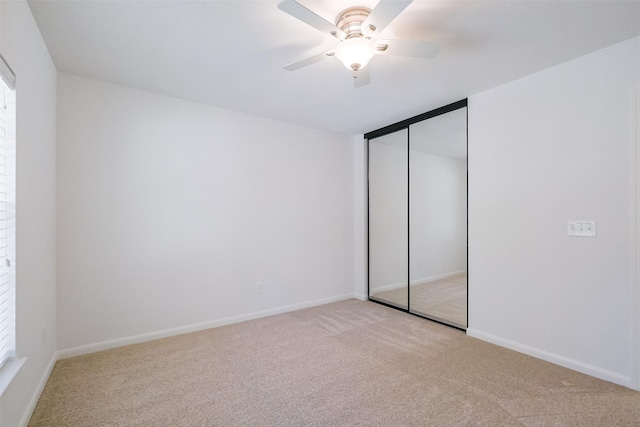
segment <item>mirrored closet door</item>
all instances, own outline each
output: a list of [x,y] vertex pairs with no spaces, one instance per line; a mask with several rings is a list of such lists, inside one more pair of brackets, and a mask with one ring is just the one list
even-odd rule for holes
[[369,294],[377,300],[404,309],[409,309],[408,282],[408,212],[408,129],[403,129],[369,141],[369,282]]
[[463,328],[467,325],[467,158],[466,109],[460,109],[410,125],[409,182],[409,209],[410,281],[410,311]]
[[368,141],[369,213],[369,296],[371,300],[392,306],[408,312],[462,329],[467,327],[467,117],[466,100],[450,105],[365,135]]

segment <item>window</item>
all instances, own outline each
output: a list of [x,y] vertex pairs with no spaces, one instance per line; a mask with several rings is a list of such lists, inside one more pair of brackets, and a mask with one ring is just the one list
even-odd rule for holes
[[15,75],[0,55],[0,120],[0,366],[15,353],[15,211],[15,120],[16,116]]

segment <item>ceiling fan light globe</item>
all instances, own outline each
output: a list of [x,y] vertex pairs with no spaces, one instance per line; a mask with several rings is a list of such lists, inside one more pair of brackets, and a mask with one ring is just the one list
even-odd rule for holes
[[366,66],[370,60],[376,53],[377,49],[375,43],[368,39],[361,37],[351,38],[339,44],[335,51],[335,55],[345,66],[349,70],[355,71]]

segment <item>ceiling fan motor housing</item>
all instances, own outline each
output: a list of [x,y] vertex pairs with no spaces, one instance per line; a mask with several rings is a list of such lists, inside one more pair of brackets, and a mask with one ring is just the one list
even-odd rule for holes
[[353,7],[345,10],[339,14],[336,20],[336,26],[346,34],[346,39],[358,37],[363,37],[372,32],[374,28],[363,29],[362,25],[372,11],[370,9],[363,7]]

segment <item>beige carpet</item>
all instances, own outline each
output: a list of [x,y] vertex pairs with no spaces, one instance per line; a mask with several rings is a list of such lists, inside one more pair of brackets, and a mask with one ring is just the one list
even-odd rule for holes
[[[410,312],[437,319],[461,328],[466,329],[467,325],[467,276],[466,272],[438,280],[422,283],[412,284],[410,291]],[[407,292],[405,288],[373,293],[372,298],[402,307],[407,309]]]
[[496,426],[638,426],[640,419],[640,393],[599,380],[468,337],[463,332],[370,302],[348,300],[300,311],[59,361],[56,365],[32,417],[30,426],[449,426],[473,425]]

